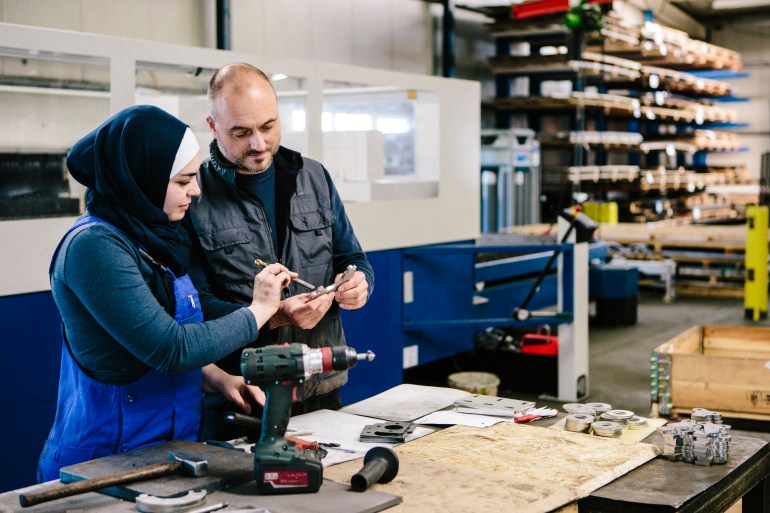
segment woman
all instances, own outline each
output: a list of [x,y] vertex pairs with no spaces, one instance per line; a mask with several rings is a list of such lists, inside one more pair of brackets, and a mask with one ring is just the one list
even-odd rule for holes
[[278,308],[281,290],[295,274],[275,263],[255,276],[252,304],[218,319],[204,322],[199,297],[187,274],[191,243],[177,222],[183,218],[193,197],[200,193],[196,177],[200,162],[196,138],[183,122],[155,107],[137,106],[123,110],[76,143],[66,160],[69,171],[77,181],[87,186],[87,211],[63,238],[53,256],[50,270],[52,294],[63,318],[63,348],[56,419],[41,456],[38,475],[40,482],[58,478],[61,467],[174,439],[196,440],[199,431],[201,390],[222,393],[249,412],[249,401],[265,402],[260,389],[246,385],[241,376],[231,376],[210,364],[255,339],[261,326],[265,325]]

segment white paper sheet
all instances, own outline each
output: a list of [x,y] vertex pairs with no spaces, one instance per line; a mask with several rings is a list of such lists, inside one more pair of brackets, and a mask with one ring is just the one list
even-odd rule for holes
[[483,428],[489,427],[501,422],[509,422],[514,419],[511,417],[499,417],[483,415],[460,413],[454,410],[442,410],[430,414],[416,420],[415,423],[421,424],[447,426],[450,425],[460,425]]
[[[322,461],[324,467],[363,457],[373,447],[378,446],[393,447],[400,444],[359,442],[359,438],[362,430],[367,425],[386,422],[382,419],[367,417],[331,410],[320,410],[291,418],[288,427],[287,435],[297,436],[305,440],[340,444],[339,448],[325,448],[328,454]],[[405,440],[409,441],[432,433],[434,429],[417,426],[412,434]],[[307,433],[300,436],[292,433]]]
[[343,408],[339,411],[346,413],[377,418],[392,421],[413,421],[430,413],[452,406],[457,399],[471,395],[467,391],[442,387],[435,387],[407,384],[402,384],[386,391]]

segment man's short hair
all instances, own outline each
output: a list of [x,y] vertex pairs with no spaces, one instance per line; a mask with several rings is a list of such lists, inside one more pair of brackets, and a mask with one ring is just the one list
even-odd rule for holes
[[238,91],[245,87],[247,79],[257,77],[264,79],[275,92],[270,78],[260,69],[248,63],[240,62],[227,65],[215,71],[210,79],[207,94],[207,103],[210,116],[216,120],[214,109],[214,102],[219,95],[226,84],[234,84],[235,90]]

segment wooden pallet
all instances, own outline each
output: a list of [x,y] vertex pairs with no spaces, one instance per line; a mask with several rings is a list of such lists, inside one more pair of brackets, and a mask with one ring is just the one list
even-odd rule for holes
[[[759,414],[755,413],[741,412],[721,411],[723,419],[736,419],[757,421],[764,422],[770,422],[770,415]],[[674,407],[671,411],[671,415],[665,418],[680,420],[691,418],[692,409]],[[650,418],[660,418],[658,405],[654,404],[651,409],[652,413]]]
[[647,23],[641,26],[628,26],[618,16],[608,15],[605,19],[605,25],[601,31],[605,37],[599,51],[640,61],[647,65],[679,70],[696,69],[723,69],[740,70],[743,66],[740,53],[708,43],[690,38],[686,32],[662,26],[655,23]]
[[697,225],[679,226],[651,225],[640,225],[632,223],[622,223],[615,225],[600,225],[598,233],[603,240],[614,241],[623,244],[646,244],[662,248],[664,245],[670,247],[729,248],[745,250],[746,227],[742,225],[716,226],[701,226]]
[[697,102],[675,102],[668,106],[659,106],[651,104],[644,104],[637,99],[618,95],[598,93],[572,92],[569,97],[550,97],[532,96],[497,98],[491,101],[492,106],[501,110],[517,110],[526,111],[571,109],[580,107],[590,109],[603,111],[606,115],[614,117],[630,117],[668,120],[678,122],[735,122],[737,118],[736,110],[712,105],[707,105]]
[[[720,226],[650,226],[627,223],[618,225],[601,225],[597,234],[605,241],[618,243],[628,248],[639,247],[637,251],[630,252],[624,256],[631,259],[674,260],[677,264],[677,272],[675,278],[675,294],[680,297],[744,298],[746,229],[744,225]],[[654,284],[640,280],[641,286]]]

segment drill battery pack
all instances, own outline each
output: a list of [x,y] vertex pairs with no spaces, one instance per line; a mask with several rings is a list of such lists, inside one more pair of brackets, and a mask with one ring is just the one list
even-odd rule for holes
[[271,463],[263,461],[255,464],[255,472],[258,490],[261,494],[266,495],[306,493],[317,493],[323,481],[323,468],[320,460],[312,457],[304,456],[291,462],[281,462]]
[[320,459],[316,458],[314,451],[298,451],[299,457],[293,458],[293,461],[276,459],[272,461],[270,457],[263,458],[259,462],[255,451],[254,474],[257,479],[257,488],[262,495],[274,495],[290,493],[316,493],[323,482],[323,466]]

